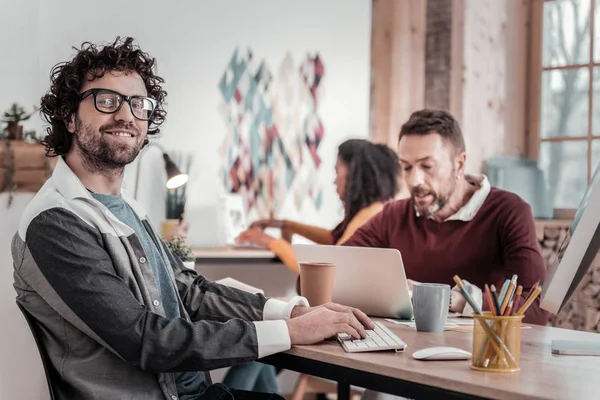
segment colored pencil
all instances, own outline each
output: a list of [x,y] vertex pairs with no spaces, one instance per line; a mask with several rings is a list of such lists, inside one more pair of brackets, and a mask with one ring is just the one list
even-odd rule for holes
[[523,286],[519,285],[514,292],[514,294],[512,297],[512,301],[510,301],[503,315],[505,316],[509,316],[514,315],[513,312],[517,310],[518,303],[522,292],[522,287]]
[[512,297],[515,287],[515,282],[511,280],[508,286],[508,287],[501,304],[499,312],[499,315],[504,315],[504,313],[509,303],[511,297]]
[[539,285],[532,291],[534,292],[530,294],[524,303],[520,308],[516,315],[524,315],[524,314],[538,296],[541,293],[542,289]]
[[498,295],[499,304],[503,304],[502,303],[506,295],[508,287],[510,283],[510,279],[506,279]]
[[512,312],[514,316],[516,312],[517,312],[521,298],[523,290],[523,289],[522,285],[519,285],[516,290],[515,293],[512,304]]
[[490,310],[493,315],[497,315],[497,311],[496,309],[495,302],[494,301],[488,285],[486,283],[485,286],[484,291]]
[[492,284],[490,287],[491,292],[494,302],[496,310],[500,311],[500,305],[495,286]]
[[[506,345],[494,330],[490,326],[487,322],[483,321],[480,325],[483,328],[487,335],[487,337],[492,339],[490,342],[497,354],[503,354],[507,356],[513,365],[517,365],[517,364],[512,354]],[[482,312],[469,293],[465,289],[462,280],[456,274],[453,278],[466,300],[470,305],[476,314],[482,315]]]

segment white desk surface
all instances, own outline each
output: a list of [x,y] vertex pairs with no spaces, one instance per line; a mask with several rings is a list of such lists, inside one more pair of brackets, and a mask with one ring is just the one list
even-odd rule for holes
[[272,251],[265,249],[253,249],[230,247],[224,247],[220,248],[193,249],[193,255],[198,259],[208,258],[212,259],[217,258],[230,259],[234,259],[238,258],[243,259],[269,259],[276,258],[276,256]]

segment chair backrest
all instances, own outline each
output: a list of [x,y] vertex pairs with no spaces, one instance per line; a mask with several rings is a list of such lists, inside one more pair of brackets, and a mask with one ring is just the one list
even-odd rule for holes
[[57,372],[53,367],[50,362],[48,354],[41,341],[41,329],[42,329],[33,316],[17,301],[17,305],[23,314],[31,331],[38,349],[41,358],[45,373],[51,400],[56,400],[53,384],[57,382],[58,376]]
[[[31,331],[35,341],[42,361],[50,395],[50,400],[56,400],[55,391],[53,385],[60,379],[57,372],[53,367],[50,361],[48,354],[41,341],[41,329],[42,329],[34,317],[17,301],[17,305],[24,316]],[[209,371],[204,371],[205,380],[208,385],[212,385],[212,378]]]

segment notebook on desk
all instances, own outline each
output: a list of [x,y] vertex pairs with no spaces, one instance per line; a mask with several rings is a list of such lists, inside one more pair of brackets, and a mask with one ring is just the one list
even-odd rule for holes
[[214,282],[216,283],[242,290],[251,293],[255,294],[259,293],[264,295],[264,290],[257,288],[242,282],[230,277],[226,277]]

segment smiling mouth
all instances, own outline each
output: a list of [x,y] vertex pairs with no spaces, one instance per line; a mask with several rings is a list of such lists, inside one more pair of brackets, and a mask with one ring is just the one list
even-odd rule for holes
[[105,133],[110,135],[122,137],[130,137],[130,138],[134,137],[134,135],[130,133],[126,132],[118,131],[106,131]]

